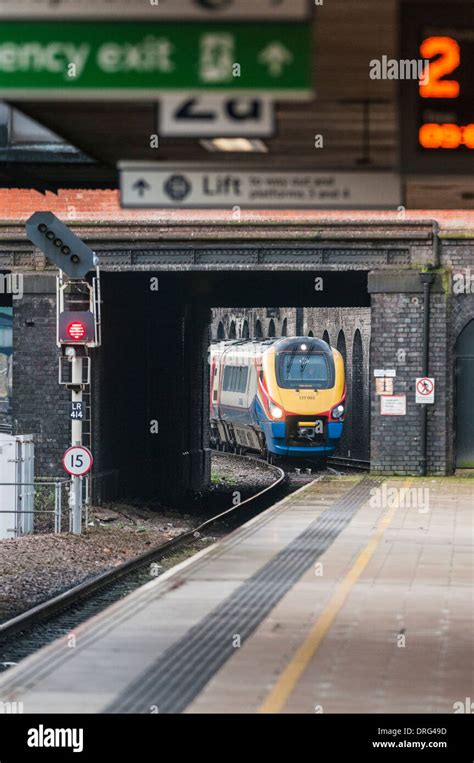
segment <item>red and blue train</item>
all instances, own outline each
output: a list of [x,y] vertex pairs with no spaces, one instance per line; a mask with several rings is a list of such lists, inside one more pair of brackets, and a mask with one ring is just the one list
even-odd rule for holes
[[210,411],[211,439],[215,445],[258,451],[266,455],[324,458],[334,452],[342,435],[345,412],[346,388],[343,358],[337,350],[318,338],[302,336],[276,339],[231,341],[214,343],[210,349]]

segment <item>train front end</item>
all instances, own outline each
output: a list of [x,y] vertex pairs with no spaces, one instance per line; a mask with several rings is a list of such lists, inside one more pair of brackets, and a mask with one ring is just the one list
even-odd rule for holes
[[293,337],[278,340],[262,355],[262,366],[259,373],[257,415],[265,436],[268,451],[274,455],[323,458],[333,453],[342,435],[345,412],[346,387],[343,358],[339,352],[323,341],[312,337]]

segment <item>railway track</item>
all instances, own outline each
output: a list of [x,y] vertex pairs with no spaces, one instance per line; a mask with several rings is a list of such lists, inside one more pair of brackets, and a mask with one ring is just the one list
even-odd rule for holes
[[363,460],[344,457],[334,456],[327,459],[328,464],[335,466],[339,466],[345,468],[356,469],[366,471],[370,471],[370,461]]
[[[329,465],[352,469],[356,469],[362,471],[370,471],[370,460],[355,459],[349,457],[335,456],[329,456],[318,464],[318,460],[311,460],[307,458],[298,458],[286,459],[282,457],[270,462],[283,464],[285,468],[297,466],[303,467],[310,467],[317,473],[319,465],[321,471],[321,464],[325,463]],[[269,463],[264,456],[260,455],[256,455],[252,457],[261,463]],[[234,455],[231,451],[219,451],[213,448],[213,453],[222,453],[222,455]]]
[[[0,670],[4,670],[56,638],[67,635],[82,622],[150,580],[150,566],[164,557],[171,555],[183,546],[198,543],[204,532],[218,521],[232,516],[242,521],[268,504],[268,500],[282,485],[286,477],[284,470],[269,463],[267,468],[275,473],[275,481],[254,495],[204,521],[192,529],[116,567],[74,587],[0,625]],[[225,456],[252,461],[253,457],[224,453]],[[260,467],[263,461],[257,460]]]

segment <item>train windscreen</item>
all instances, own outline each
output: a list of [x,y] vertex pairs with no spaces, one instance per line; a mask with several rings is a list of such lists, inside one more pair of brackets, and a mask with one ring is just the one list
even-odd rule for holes
[[284,388],[302,388],[325,389],[329,388],[333,386],[333,369],[330,364],[331,360],[323,353],[293,352],[281,352],[277,358],[277,375],[279,385]]

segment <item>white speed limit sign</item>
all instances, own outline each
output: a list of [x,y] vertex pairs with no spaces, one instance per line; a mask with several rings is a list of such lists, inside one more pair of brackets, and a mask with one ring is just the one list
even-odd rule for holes
[[85,446],[71,446],[64,454],[62,460],[65,471],[72,476],[82,476],[88,473],[92,467],[93,459],[91,452]]

